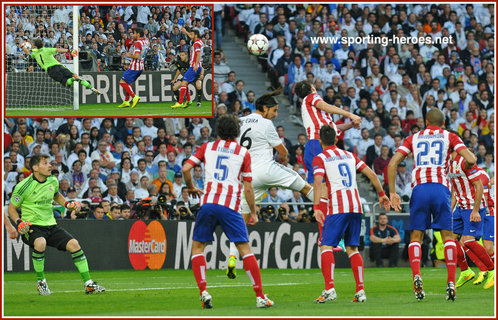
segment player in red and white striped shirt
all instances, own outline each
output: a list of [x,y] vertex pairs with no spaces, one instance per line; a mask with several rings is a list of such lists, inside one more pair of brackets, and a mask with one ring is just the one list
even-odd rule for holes
[[448,169],[448,177],[451,183],[452,189],[453,230],[455,240],[460,236],[460,240],[456,242],[457,246],[458,261],[461,271],[459,278],[456,283],[457,288],[462,286],[475,277],[475,273],[469,268],[466,262],[464,251],[478,265],[486,266],[482,272],[486,272],[491,276],[486,280],[485,288],[489,281],[494,278],[494,264],[483,246],[476,242],[482,231],[482,225],[486,212],[486,203],[483,197],[483,183],[484,177],[481,181],[481,172],[475,163],[471,169],[466,168],[463,157],[453,152],[452,158],[449,163]]
[[[241,214],[237,211],[240,203],[241,186],[239,181],[243,180],[245,196],[251,211],[249,225],[257,224],[258,220],[255,208],[254,191],[252,186],[251,157],[247,149],[239,145],[236,140],[240,132],[239,119],[233,115],[223,115],[217,121],[216,131],[219,137],[216,141],[203,144],[196,153],[187,160],[182,169],[189,193],[195,196],[199,196],[204,193],[200,200],[201,207],[198,213],[193,231],[192,254],[192,267],[200,292],[203,308],[212,308],[212,298],[206,289],[206,262],[204,254],[204,249],[207,241],[214,241],[213,233],[217,225],[220,225],[231,242],[235,242],[244,263],[244,267],[252,283],[257,297],[256,306],[263,308],[272,306],[273,302],[263,293],[260,270],[256,259],[250,247],[247,228]],[[199,189],[195,188],[192,180],[191,169],[201,162],[205,165],[205,185],[204,192]]]
[[467,148],[456,134],[440,129],[444,122],[444,115],[439,109],[434,108],[426,113],[426,122],[427,128],[405,139],[404,143],[395,153],[388,166],[388,177],[391,203],[396,212],[401,210],[401,198],[395,191],[395,178],[398,166],[411,151],[415,162],[412,174],[412,182],[413,190],[410,203],[410,226],[411,234],[408,252],[414,280],[414,289],[417,300],[422,300],[425,296],[422,279],[420,274],[421,246],[424,231],[429,228],[441,231],[441,235],[445,245],[445,257],[448,273],[446,300],[454,300],[456,295],[455,283],[456,265],[456,244],[453,239],[451,205],[451,195],[446,175],[446,168],[451,152],[455,151],[462,156],[469,166],[473,166],[477,159]]
[[[337,132],[348,130],[354,126],[358,129],[361,124],[362,118],[335,106],[326,103],[317,93],[312,83],[307,80],[296,83],[295,89],[295,93],[303,100],[301,110],[303,122],[305,128],[309,139],[305,147],[304,159],[306,170],[308,171],[307,180],[309,183],[313,183],[314,177],[312,164],[314,157],[323,151],[319,141],[319,131],[322,126],[331,124]],[[335,125],[332,118],[332,114],[337,114],[352,119],[351,123]]]
[[140,76],[144,69],[144,61],[147,54],[148,49],[149,45],[149,41],[145,37],[144,29],[140,27],[133,28],[134,33],[133,34],[134,42],[132,46],[133,48],[132,52],[127,52],[126,55],[127,58],[133,58],[129,68],[125,72],[122,77],[120,81],[120,85],[125,91],[125,99],[122,104],[118,106],[120,108],[129,107],[130,105],[129,99],[132,98],[132,102],[131,107],[134,108],[141,98],[133,92],[131,85]]
[[317,222],[323,226],[320,245],[322,273],[325,281],[325,289],[315,301],[317,303],[323,303],[327,301],[335,300],[337,296],[334,288],[333,275],[335,263],[332,247],[336,247],[344,235],[346,251],[350,259],[351,265],[356,282],[356,292],[352,302],[366,302],[363,279],[363,259],[358,251],[362,214],[362,208],[356,182],[356,170],[368,177],[379,194],[379,204],[388,210],[390,206],[389,200],[385,193],[377,176],[370,168],[353,153],[339,149],[335,146],[336,138],[336,131],[331,125],[324,125],[320,130],[320,143],[325,150],[314,158],[313,165],[315,178],[314,183],[314,190],[321,190],[324,177],[328,193],[329,203],[328,212],[322,212],[320,205],[320,193],[314,193],[314,209]]
[[488,208],[486,215],[484,219],[483,230],[483,244],[488,254],[491,258],[494,264],[494,237],[495,223],[494,212],[495,200],[494,202],[495,192],[494,177],[490,179],[489,175],[488,175],[486,170],[480,168],[481,174],[481,178],[483,182],[484,188],[484,197],[486,198],[487,210]]
[[[188,84],[195,81],[201,72],[202,68],[200,60],[202,55],[202,51],[203,43],[200,37],[199,30],[195,29],[190,32],[184,28],[180,31],[190,37],[193,43],[191,50],[190,66],[187,70],[183,76],[180,89],[180,95],[179,99],[177,103],[171,106],[172,108],[176,108],[180,107],[184,108],[189,106],[193,103],[190,100],[190,93],[188,88]],[[185,94],[186,96],[186,101],[184,102]]]

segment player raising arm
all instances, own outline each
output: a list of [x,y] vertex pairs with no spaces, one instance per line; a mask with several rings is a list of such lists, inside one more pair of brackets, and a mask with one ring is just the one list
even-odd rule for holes
[[471,168],[476,162],[476,158],[467,148],[458,136],[440,128],[444,123],[444,114],[438,109],[432,108],[426,115],[426,129],[407,137],[391,159],[388,166],[388,177],[391,205],[397,211],[401,210],[401,198],[395,191],[395,178],[398,166],[409,153],[413,152],[414,166],[412,173],[412,196],[410,200],[410,244],[408,248],[409,258],[413,276],[415,298],[420,301],[425,297],[420,269],[421,253],[421,243],[425,229],[430,228],[441,231],[441,235],[444,242],[444,251],[448,274],[446,293],[446,300],[456,300],[455,278],[457,259],[456,244],[453,239],[452,227],[451,196],[448,180],[446,176],[446,169],[452,151],[457,151]]
[[[216,141],[203,144],[194,155],[189,158],[182,169],[187,187],[190,194],[199,196],[204,193],[200,200],[201,207],[197,215],[193,232],[192,251],[192,267],[200,292],[200,297],[203,308],[212,308],[212,298],[206,289],[206,263],[204,252],[206,242],[214,240],[213,233],[217,225],[220,225],[230,241],[235,243],[243,260],[244,267],[252,283],[256,296],[256,307],[261,308],[270,307],[274,304],[263,292],[260,270],[256,259],[249,244],[248,231],[242,215],[238,211],[240,205],[241,179],[244,185],[244,192],[250,208],[251,224],[256,224],[258,220],[255,209],[254,194],[251,182],[252,178],[251,169],[251,157],[246,148],[240,146],[235,139],[239,136],[240,130],[239,119],[233,115],[223,115],[217,120],[216,131],[219,137]],[[202,162],[204,162],[205,170],[205,183],[204,192],[194,187],[190,170]]]
[[[260,202],[262,197],[268,188],[273,186],[285,188],[300,192],[313,202],[313,189],[311,185],[304,181],[298,173],[274,161],[273,156],[273,150],[278,151],[279,162],[282,162],[287,159],[288,151],[278,135],[276,130],[272,121],[278,114],[278,104],[274,96],[281,94],[283,90],[277,90],[263,95],[256,100],[256,112],[241,118],[241,133],[238,139],[239,143],[250,151],[252,160],[251,167],[253,178],[252,184],[254,188],[255,198],[256,202]],[[232,279],[236,278],[237,249],[233,243],[230,243],[230,253],[227,271],[227,276]],[[249,221],[250,208],[244,198],[242,200],[241,211],[246,222]]]
[[[176,60],[175,63],[177,70],[175,75],[171,82],[173,86],[173,91],[178,101],[179,99],[179,90],[182,84],[182,81],[177,81],[180,75],[182,75],[182,80],[188,68],[190,67],[188,57],[188,53],[184,51],[180,51],[179,56]],[[197,90],[197,106],[199,107],[201,106],[202,92],[202,81],[204,77],[204,69],[202,68],[196,79],[194,79]]]
[[313,159],[314,175],[314,190],[321,190],[324,177],[328,191],[329,203],[327,212],[322,212],[320,205],[320,195],[315,192],[314,197],[314,209],[317,222],[323,226],[320,245],[322,273],[325,281],[325,289],[314,303],[322,303],[336,299],[337,295],[335,291],[333,278],[335,261],[332,247],[336,247],[344,235],[346,250],[349,257],[356,284],[356,289],[353,302],[366,302],[366,295],[364,290],[363,263],[362,257],[358,250],[362,217],[362,207],[356,181],[356,171],[360,172],[369,178],[378,193],[380,206],[389,211],[390,205],[389,200],[385,193],[377,176],[370,168],[353,153],[339,149],[335,146],[336,138],[336,131],[331,125],[323,125],[319,131],[321,147],[325,150]]
[[[32,259],[37,278],[37,288],[40,295],[50,295],[51,291],[48,287],[44,273],[45,252],[47,245],[57,248],[58,250],[70,252],[74,263],[83,278],[86,293],[99,293],[105,291],[104,287],[91,280],[87,261],[84,253],[76,239],[65,230],[57,225],[53,213],[52,204],[53,200],[69,210],[79,211],[81,207],[77,201],[67,201],[59,192],[59,184],[57,178],[51,175],[52,166],[50,164],[48,155],[34,155],[30,161],[30,167],[34,173],[15,186],[8,209],[8,213],[11,219],[16,222],[17,228],[23,242],[33,248]],[[20,208],[22,215],[20,219],[17,209]]]
[[127,52],[126,57],[132,59],[130,66],[123,75],[120,81],[120,85],[125,91],[125,99],[122,104],[117,107],[121,108],[130,107],[129,99],[132,98],[131,108],[134,108],[141,98],[134,93],[131,84],[137,80],[144,70],[144,62],[149,46],[149,42],[145,36],[144,29],[140,27],[135,27],[133,30],[133,36],[134,42],[132,45],[133,49],[132,52]]
[[[55,54],[60,53],[65,53],[69,51],[68,49],[58,48],[48,48],[44,47],[44,41],[40,38],[36,38],[33,42],[33,49],[29,51],[29,45],[24,41],[20,46],[26,55],[33,57],[41,68],[53,79],[66,87],[71,87],[75,81],[77,81],[97,95],[101,93],[91,85],[88,81],[81,78],[59,62],[54,57]],[[71,50],[71,54],[75,56],[78,54],[76,50]]]
[[[337,133],[347,130],[353,127],[360,128],[361,122],[361,117],[353,114],[342,109],[327,103],[317,94],[316,90],[310,81],[304,80],[296,84],[295,89],[296,94],[303,100],[301,110],[303,122],[309,139],[305,147],[304,159],[305,167],[308,171],[307,182],[313,183],[314,176],[312,163],[315,156],[323,151],[319,141],[319,130],[323,125],[330,124],[333,126]],[[351,123],[336,125],[333,123],[332,114],[337,114],[351,119]]]
[[[200,62],[203,44],[202,40],[200,38],[200,34],[198,30],[193,30],[190,32],[183,28],[180,31],[190,37],[193,44],[191,50],[191,57],[189,63],[189,68],[185,73],[182,79],[180,91],[180,97],[177,103],[171,106],[171,108],[176,108],[180,107],[184,108],[189,106],[193,103],[190,100],[190,93],[188,88],[188,84],[194,82],[200,75],[202,67]],[[185,95],[186,97],[186,101],[184,101]]]

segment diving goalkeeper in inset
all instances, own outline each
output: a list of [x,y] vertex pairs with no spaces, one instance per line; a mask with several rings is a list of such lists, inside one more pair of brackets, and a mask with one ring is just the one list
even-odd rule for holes
[[[44,47],[44,41],[40,38],[38,38],[33,41],[33,50],[29,42],[23,42],[20,46],[25,53],[33,58],[35,58],[39,66],[53,79],[66,87],[71,87],[75,81],[77,81],[97,95],[101,93],[91,85],[88,81],[81,78],[59,62],[54,57],[55,54],[60,53],[65,53],[69,51],[69,49],[57,48],[50,48]],[[71,50],[71,55],[76,56],[77,54],[77,50]]]

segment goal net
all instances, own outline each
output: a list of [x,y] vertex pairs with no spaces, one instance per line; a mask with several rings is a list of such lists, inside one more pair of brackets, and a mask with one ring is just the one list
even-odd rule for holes
[[[68,88],[51,78],[38,64],[35,59],[25,54],[25,52],[18,46],[26,40],[32,44],[34,39],[39,38],[43,40],[46,47],[72,49],[78,38],[77,32],[79,28],[75,28],[75,34],[68,33],[74,24],[78,25],[78,12],[77,7],[69,6],[5,6],[3,8],[6,19],[5,40],[6,52],[5,63],[6,71],[5,102],[6,110],[47,110],[78,109],[78,84]],[[77,72],[77,60],[68,53],[58,53],[54,57],[69,69]],[[74,36],[75,40],[71,40],[70,36]]]

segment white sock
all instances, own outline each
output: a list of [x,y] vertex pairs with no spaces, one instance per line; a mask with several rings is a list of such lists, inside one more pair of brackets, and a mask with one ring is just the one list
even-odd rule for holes
[[230,242],[230,248],[229,255],[232,256],[236,256],[234,257],[238,258],[238,250],[235,244],[236,243]]

